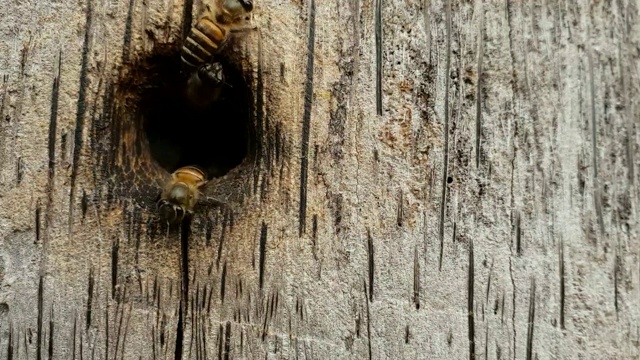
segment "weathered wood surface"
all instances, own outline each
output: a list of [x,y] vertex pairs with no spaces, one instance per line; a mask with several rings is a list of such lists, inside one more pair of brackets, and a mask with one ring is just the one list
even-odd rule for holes
[[220,194],[232,202],[232,210],[215,210],[194,219],[184,253],[179,235],[152,229],[152,213],[140,206],[141,189],[157,171],[123,92],[122,79],[162,46],[175,50],[183,31],[199,16],[200,2],[83,0],[74,2],[0,2],[0,44],[1,186],[0,229],[0,358],[193,359],[465,359],[631,359],[640,357],[640,281],[638,193],[639,3],[631,0],[587,2],[537,1],[406,1],[400,0],[258,1],[254,18],[262,31],[245,36],[242,47],[255,95],[255,148],[245,162],[219,181]]

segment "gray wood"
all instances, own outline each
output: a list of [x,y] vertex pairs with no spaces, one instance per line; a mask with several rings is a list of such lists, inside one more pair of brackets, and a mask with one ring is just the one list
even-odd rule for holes
[[[0,73],[3,77],[0,89],[0,359],[464,359],[640,359],[640,269],[638,195],[639,6],[637,1],[572,2],[552,1],[405,1],[401,0],[257,1],[254,18],[261,31],[242,35],[238,48],[256,92],[258,151],[212,187],[216,195],[228,201],[231,209],[212,208],[194,218],[184,263],[180,234],[153,230],[153,213],[142,205],[162,170],[153,162],[128,99],[139,90],[123,91],[149,55],[179,44],[189,1],[87,0],[68,2],[0,2]],[[197,19],[203,4],[196,1],[186,17],[186,28]]]

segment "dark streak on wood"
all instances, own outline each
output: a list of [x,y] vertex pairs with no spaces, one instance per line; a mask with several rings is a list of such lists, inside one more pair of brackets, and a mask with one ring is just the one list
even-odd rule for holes
[[534,324],[535,318],[535,279],[532,277],[531,282],[528,317],[528,330],[527,337],[526,360],[533,360],[532,354],[533,346]]
[[180,293],[180,306],[181,318],[183,322],[180,327],[177,328],[178,333],[176,336],[176,359],[178,355],[178,338],[180,338],[180,356],[182,356],[182,345],[184,333],[185,332],[184,321],[188,314],[187,309],[189,305],[189,237],[191,234],[191,217],[185,217],[180,227],[180,287],[182,291]]
[[402,188],[399,193],[397,208],[396,218],[396,222],[398,227],[402,227],[403,226],[404,218],[404,204],[403,193]]
[[183,221],[180,228],[181,258],[181,264],[180,268],[181,276],[181,289],[179,305],[179,311],[178,324],[176,330],[175,360],[181,360],[183,352],[184,330],[185,332],[184,320],[187,315],[187,309],[189,302],[189,253],[189,239],[191,227],[191,217],[187,216]]
[[484,39],[483,35],[484,27],[484,9],[482,9],[482,3],[480,3],[480,20],[478,32],[478,60],[477,71],[476,94],[476,149],[475,160],[477,169],[479,167],[480,159],[480,150],[482,130],[482,95],[483,97],[482,86],[483,60],[484,50]]
[[[255,160],[254,169],[260,169],[263,158],[264,146],[263,142],[264,134],[264,125],[267,120],[265,118],[264,83],[264,71],[262,47],[262,40],[260,36],[258,39],[258,58],[255,95],[256,98],[254,126],[255,128],[257,141],[255,141]],[[260,175],[260,171],[255,171],[253,175],[253,193],[257,193]]]
[[85,219],[87,210],[88,208],[88,198],[85,189],[83,189],[82,194],[81,203],[82,219]]
[[474,360],[476,355],[475,352],[475,328],[474,305],[474,264],[473,241],[469,241],[469,253],[468,276],[468,283],[467,292],[468,302],[467,306],[468,316],[468,330],[469,352],[469,359]]
[[77,322],[78,320],[76,315],[74,318],[74,321],[72,333],[72,359],[76,359],[76,349],[77,329]]
[[501,317],[501,324],[504,325],[505,306],[505,293],[502,293],[501,302],[500,301]]
[[261,230],[259,248],[259,289],[262,290],[263,286],[264,274],[264,270],[266,254],[267,230],[267,225],[263,220]]
[[306,228],[307,187],[308,169],[308,160],[310,133],[310,125],[313,95],[313,82],[315,47],[315,0],[310,0],[309,7],[308,43],[307,50],[308,50],[304,102],[304,108],[302,130],[301,159],[300,186],[299,221],[299,236],[301,237]]
[[439,267],[439,271],[441,271],[444,251],[444,236],[446,205],[447,186],[449,149],[449,96],[450,78],[449,74],[451,63],[451,1],[447,0],[446,5],[446,27],[447,47],[445,73],[445,86],[444,109],[444,121],[445,125],[444,132],[444,151],[442,185],[442,189],[440,205],[440,219],[439,230],[440,244]]
[[224,330],[222,325],[220,324],[219,326],[217,338],[218,338],[218,359],[222,359],[223,346],[223,342]]
[[318,216],[319,215],[315,214],[312,217],[312,250],[313,256],[316,261],[318,260],[317,253],[317,236],[318,220]]
[[36,241],[39,241],[40,239],[41,228],[40,221],[41,213],[40,204],[37,204],[37,206],[35,212],[35,229]]
[[87,307],[86,310],[86,329],[88,330],[91,324],[92,314],[93,293],[94,287],[94,269],[95,268],[91,267],[89,272],[88,285]]
[[590,46],[587,52],[589,72],[590,100],[590,110],[592,145],[591,149],[592,153],[593,181],[595,207],[600,234],[604,234],[604,221],[602,207],[602,195],[601,186],[599,181],[598,166],[597,125],[596,121],[595,98],[595,88],[594,71],[592,50]]
[[369,288],[369,301],[373,301],[374,276],[375,270],[374,257],[374,253],[373,240],[370,233],[369,228],[367,231],[367,239],[368,261],[368,266]]
[[456,242],[457,234],[457,223],[455,220],[453,223],[452,240],[453,244],[454,243]]
[[129,3],[123,38],[123,42],[122,63],[127,63],[129,60],[131,41],[133,10],[134,10],[135,0],[129,0]]
[[284,142],[282,131],[282,127],[281,123],[277,122],[275,126],[275,161],[281,165],[280,171],[282,172],[282,165],[281,161],[283,152],[285,151],[284,148],[285,140]]
[[[26,358],[29,358],[29,349],[27,345],[27,331],[24,332],[23,345],[24,345]],[[29,333],[30,333],[29,337],[31,336],[31,332],[29,328]],[[31,343],[31,339],[29,339],[29,344]],[[18,343],[19,345],[19,342]]]
[[593,56],[590,48],[587,54],[588,59],[589,75],[590,97],[590,116],[591,120],[592,150],[593,179],[594,183],[594,187],[597,187],[598,181],[598,172],[597,149],[597,140],[596,136],[597,132],[596,116],[595,105],[595,84],[594,75],[593,60]]
[[[270,177],[266,176],[261,177],[260,186],[260,193],[259,198],[261,203],[265,201],[267,194],[267,187]],[[266,164],[266,165],[272,169],[270,161],[267,159]],[[270,151],[268,151],[267,154],[267,158],[268,158],[270,157]],[[271,149],[270,145],[267,150]],[[267,122],[268,124],[268,119]]]
[[0,105],[0,120],[3,120],[4,116],[4,112],[7,98],[7,91],[9,75],[7,74],[3,76],[2,89],[2,93]]
[[382,116],[382,73],[383,69],[382,62],[382,0],[375,0],[375,17],[374,21],[375,31],[376,57],[376,112],[378,116]]
[[[110,334],[109,330],[110,326],[109,323],[109,308],[105,307],[105,336],[105,354],[104,359],[108,359],[109,358],[108,353],[109,355],[109,346]],[[104,300],[108,302],[108,298]]]
[[13,346],[13,335],[14,329],[12,323],[9,327],[8,341],[7,348],[7,360],[13,360],[13,351],[14,353]]
[[48,180],[47,189],[48,199],[47,210],[48,216],[51,216],[51,212],[53,200],[53,193],[55,170],[55,153],[56,135],[58,111],[61,63],[62,53],[60,49],[59,54],[56,74],[52,86],[50,116],[49,123],[48,146]]
[[218,243],[218,250],[216,262],[216,268],[219,269],[222,253],[223,246],[227,229],[227,225],[230,221],[230,214],[231,210],[225,210],[223,216],[221,233],[219,242]]
[[485,356],[485,360],[488,360],[489,356],[488,349],[488,341],[489,325],[488,323],[484,323],[486,324],[485,329],[485,345],[484,350]]
[[86,112],[86,106],[87,88],[89,84],[88,76],[89,46],[91,36],[92,22],[92,0],[89,0],[87,4],[84,40],[82,50],[82,55],[80,76],[75,125],[74,138],[74,144],[70,182],[69,222],[69,233],[72,233],[73,216],[76,180],[78,172],[81,152],[83,143],[84,117]]
[[410,336],[410,332],[409,325],[406,325],[405,330],[405,344],[408,344],[409,342]]
[[82,334],[80,334],[79,351],[80,356],[80,360],[82,360],[84,359],[83,355],[84,353],[83,348],[84,350],[84,343],[83,339],[84,339]]
[[413,269],[414,273],[413,282],[413,300],[416,310],[420,310],[420,267],[417,246],[414,250],[414,264]]
[[66,158],[67,152],[67,147],[68,137],[67,133],[65,133],[61,135],[60,146],[62,161],[66,161],[68,159]]
[[111,298],[114,299],[116,295],[116,291],[118,272],[118,268],[119,246],[119,239],[118,237],[112,245],[111,256]]
[[616,317],[619,317],[619,284],[620,280],[619,278],[619,274],[621,271],[621,261],[620,256],[618,253],[619,250],[616,250],[616,254],[614,260],[614,306],[616,313]]
[[274,307],[272,313],[272,317],[274,317],[276,316],[279,304],[279,292],[275,291],[277,292],[274,295],[275,300],[274,301]]
[[564,251],[563,240],[561,237],[559,245],[559,260],[560,292],[560,325],[562,330],[566,329],[565,328],[565,285],[566,279],[565,274]]
[[[517,342],[516,341],[517,337],[516,316],[517,294],[516,285],[515,279],[513,273],[513,259],[509,257],[509,274],[511,282],[512,288],[512,312],[511,317],[513,333],[513,353],[516,353]],[[503,313],[504,311],[504,296],[503,298]]]
[[24,162],[21,156],[17,158],[16,171],[16,178],[17,184],[20,184],[23,178],[24,174]]
[[263,307],[264,312],[263,315],[263,321],[261,338],[263,342],[264,342],[268,333],[269,319],[270,310],[272,306],[272,298],[270,298],[266,300],[266,307]]
[[42,360],[42,344],[43,322],[43,282],[44,280],[42,275],[40,275],[39,280],[37,300],[38,301],[37,310],[38,311],[37,318],[37,360]]
[[366,281],[363,280],[365,298],[367,317],[367,334],[368,342],[367,340],[368,348],[368,360],[372,360],[372,356],[371,335],[371,319],[370,312],[369,301],[367,301],[367,288]]
[[157,359],[156,339],[155,329],[155,325],[152,325],[151,328],[151,336],[152,354],[152,359],[155,360]]
[[207,354],[208,345],[207,347],[206,325],[204,326],[202,326],[202,331],[201,329],[202,335],[201,333],[202,338],[202,342],[203,354],[202,358],[204,359],[208,359],[209,358]]
[[224,304],[225,295],[226,279],[227,266],[225,261],[223,265],[223,268],[221,277],[220,294],[221,304]]
[[51,360],[53,359],[54,337],[54,319],[53,315],[54,311],[53,308],[53,304],[52,302],[50,311],[49,328],[49,333],[48,354],[48,359]]
[[[507,23],[509,28],[508,32],[509,38],[509,49],[511,60],[511,82],[510,80],[512,97],[511,101],[514,102],[513,96],[518,93],[518,82],[517,73],[515,68],[515,64],[518,64],[515,53],[514,44],[513,46],[514,38],[512,8],[512,0],[506,0],[506,11]],[[514,140],[511,141],[511,150],[512,154],[511,158],[510,185],[510,203],[512,211],[510,218],[511,226],[513,226],[513,212],[515,208],[515,197],[514,193],[515,179],[515,166],[517,154],[516,142],[515,139],[518,134],[518,124],[517,119],[514,118],[513,125],[513,136]]]
[[229,360],[230,358],[230,350],[231,340],[230,342],[231,336],[231,322],[227,320],[226,327],[225,335],[224,348],[224,360]]
[[517,256],[521,256],[522,254],[522,248],[521,237],[522,233],[521,224],[521,213],[518,211],[516,215],[516,230],[515,228],[516,234],[516,252]]

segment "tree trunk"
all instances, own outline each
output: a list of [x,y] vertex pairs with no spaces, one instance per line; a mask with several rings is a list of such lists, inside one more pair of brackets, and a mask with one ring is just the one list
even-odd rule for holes
[[[551,1],[256,0],[254,19],[259,31],[238,33],[224,58],[231,72],[227,104],[210,113],[193,112],[179,103],[181,78],[179,54],[182,39],[204,9],[199,0],[43,2],[0,2],[1,103],[0,314],[0,358],[15,359],[576,359],[640,358],[640,261],[638,191],[639,10],[638,1],[579,3]],[[222,208],[204,204],[177,229],[158,221],[153,203],[168,173],[189,161],[204,163],[216,174],[205,193],[226,203]]]

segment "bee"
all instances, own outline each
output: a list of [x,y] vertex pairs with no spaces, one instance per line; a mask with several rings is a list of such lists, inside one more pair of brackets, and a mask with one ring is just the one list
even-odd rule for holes
[[215,0],[213,10],[207,5],[205,13],[191,29],[183,44],[181,58],[182,62],[188,67],[193,68],[198,68],[207,63],[226,45],[230,32],[234,31],[242,31],[256,28],[251,26],[243,26],[246,16],[252,12],[253,8],[253,0]]
[[201,195],[201,190],[208,182],[205,172],[196,166],[185,166],[178,169],[171,174],[171,179],[166,183],[164,188],[157,203],[157,209],[162,220],[171,223],[181,222],[187,214],[191,215]]
[[224,71],[221,63],[213,60],[215,55],[219,53],[227,43],[231,32],[236,32],[256,29],[256,27],[247,25],[245,18],[253,11],[253,0],[214,0],[213,9],[207,4],[205,13],[191,29],[183,44],[181,52],[181,60],[184,66],[193,72],[187,82],[187,96],[195,105],[206,106],[217,99],[225,82]]

